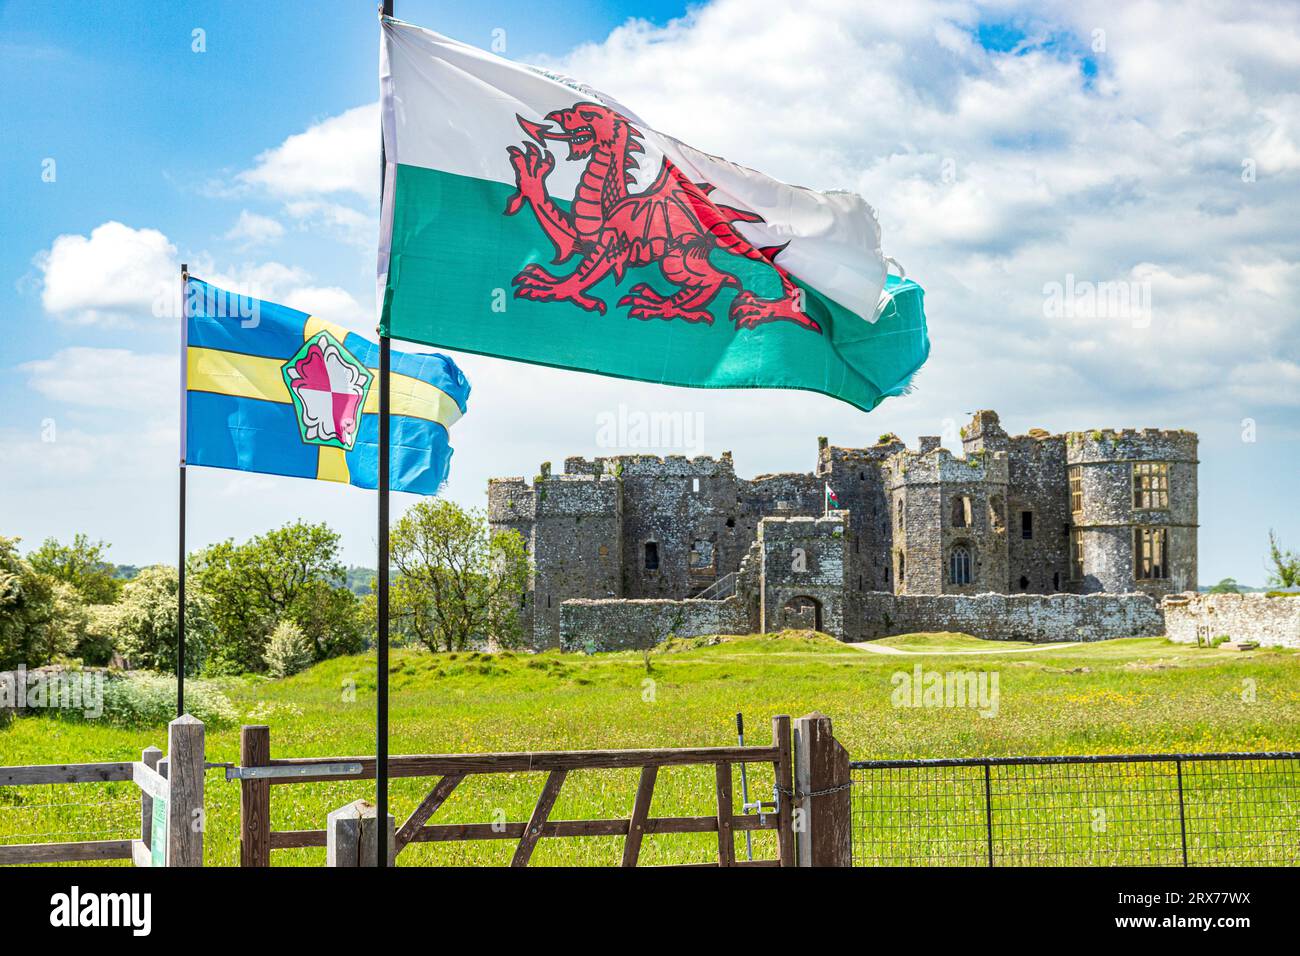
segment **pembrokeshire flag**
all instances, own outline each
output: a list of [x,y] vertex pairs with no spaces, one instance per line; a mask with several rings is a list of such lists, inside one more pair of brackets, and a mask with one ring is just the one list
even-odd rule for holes
[[[370,489],[378,487],[378,346],[353,332],[284,306],[238,296],[191,277],[185,287],[186,329],[183,375],[184,408],[182,460],[188,464],[343,482]],[[391,488],[398,491],[435,495],[447,477],[452,454],[447,430],[465,411],[471,386],[454,361],[440,354],[406,354],[393,351],[391,357]]]
[[437,346],[639,380],[712,388],[761,387],[806,389],[826,393],[866,410],[903,391],[930,351],[919,285],[888,273],[875,212],[861,197],[791,186],[693,148],[658,131],[609,97],[562,76],[514,63],[397,20],[381,18],[381,107],[386,159],[378,276],[384,334]]

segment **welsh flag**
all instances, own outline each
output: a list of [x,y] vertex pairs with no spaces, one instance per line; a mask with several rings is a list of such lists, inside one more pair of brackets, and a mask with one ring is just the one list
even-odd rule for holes
[[840,509],[840,502],[838,497],[828,483],[824,483],[825,503],[825,510]]
[[512,62],[398,20],[381,18],[380,86],[386,163],[378,271],[383,334],[445,348],[639,380],[709,388],[794,388],[823,392],[865,410],[904,390],[929,353],[921,286],[889,273],[874,210],[858,195],[794,187],[691,147],[657,130],[614,99],[566,77]]

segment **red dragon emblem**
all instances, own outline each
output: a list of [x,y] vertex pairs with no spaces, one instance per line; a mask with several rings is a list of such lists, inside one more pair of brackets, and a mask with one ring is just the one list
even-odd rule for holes
[[[643,135],[625,116],[597,103],[579,102],[569,108],[551,111],[540,124],[517,115],[518,124],[533,141],[507,148],[518,186],[503,211],[512,217],[528,204],[557,252],[552,262],[561,264],[576,255],[581,259],[570,274],[556,277],[534,262],[513,278],[516,297],[540,301],[568,301],[586,310],[606,314],[606,303],[588,291],[611,272],[619,282],[628,268],[657,263],[664,278],[677,288],[666,297],[643,281],[618,300],[634,318],[713,323],[709,305],[724,288],[738,289],[728,313],[736,328],[749,328],[780,319],[820,333],[822,328],[801,310],[802,292],[773,258],[784,246],[756,248],[733,227],[734,222],[764,222],[759,215],[710,201],[713,185],[692,183],[666,156],[652,185],[640,193],[630,193]],[[770,265],[780,277],[782,292],[778,299],[765,299],[744,288],[738,277],[715,266],[709,259],[714,249]],[[568,161],[587,160],[569,212],[560,208],[549,194],[545,180],[556,164],[546,140],[568,143]]]

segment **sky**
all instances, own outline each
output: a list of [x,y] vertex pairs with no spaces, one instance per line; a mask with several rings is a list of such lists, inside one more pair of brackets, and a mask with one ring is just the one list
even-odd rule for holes
[[[474,386],[469,412],[454,428],[450,498],[482,508],[489,476],[535,475],[541,461],[620,453],[715,455],[731,449],[740,475],[812,470],[819,434],[839,445],[870,445],[879,434],[936,435],[958,450],[958,429],[976,409],[995,408],[1011,433],[1122,427],[1188,428],[1200,434],[1200,580],[1263,584],[1268,530],[1300,548],[1300,7],[1292,3],[1021,3],[714,0],[705,4],[576,0],[470,4],[396,0],[398,17],[518,60],[556,68],[614,96],[657,129],[793,184],[859,192],[879,213],[884,247],[924,289],[934,351],[911,392],[866,414],[811,392],[686,390],[454,354]],[[366,331],[373,330],[378,171],[377,23],[371,2],[0,2],[0,324],[0,535],[21,535],[25,547],[80,531],[111,543],[110,559],[133,565],[175,560],[179,327],[162,302],[185,261],[196,275]],[[189,474],[189,545],[245,538],[296,518],[325,521],[341,532],[348,563],[375,565],[375,495],[347,486],[195,468]],[[653,414],[675,424],[648,446],[614,424]],[[397,514],[416,499],[395,495]]]

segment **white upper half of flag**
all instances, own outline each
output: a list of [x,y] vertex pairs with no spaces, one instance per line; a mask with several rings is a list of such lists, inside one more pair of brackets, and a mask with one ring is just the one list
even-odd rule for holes
[[[430,169],[512,185],[516,177],[506,148],[530,142],[517,117],[541,124],[548,113],[585,101],[599,103],[627,117],[643,135],[644,151],[628,191],[646,190],[655,180],[666,157],[694,182],[713,184],[712,201],[759,214],[764,223],[737,223],[737,229],[756,247],[786,246],[775,258],[783,269],[858,315],[872,321],[881,302],[887,267],[880,246],[880,230],[875,211],[861,196],[847,192],[822,192],[786,184],[758,172],[700,151],[654,129],[613,98],[563,76],[513,62],[410,24],[384,17],[381,32],[381,106],[387,162]],[[561,148],[547,183],[553,196],[573,197],[585,163],[567,162]],[[381,273],[387,270],[386,242],[392,190],[385,192],[385,238],[381,240]]]

